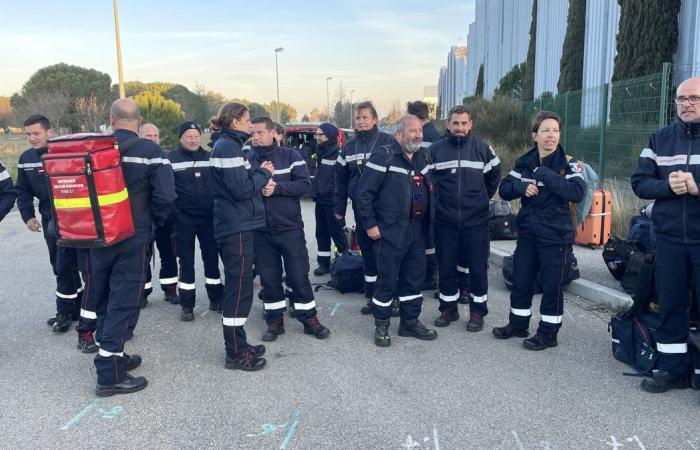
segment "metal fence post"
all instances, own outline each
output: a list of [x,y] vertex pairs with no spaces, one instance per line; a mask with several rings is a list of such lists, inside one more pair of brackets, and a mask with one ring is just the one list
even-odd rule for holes
[[667,114],[667,107],[669,84],[669,77],[671,68],[671,64],[669,62],[665,62],[662,67],[660,92],[659,119],[658,127],[662,128],[666,126]]
[[568,149],[568,133],[569,135],[568,128],[568,106],[569,94],[568,90],[565,94],[565,98],[564,119],[564,147],[567,151]]
[[599,176],[601,184],[604,182],[605,176],[605,143],[608,109],[608,98],[609,84],[607,83],[601,86],[601,114],[600,118],[599,155]]

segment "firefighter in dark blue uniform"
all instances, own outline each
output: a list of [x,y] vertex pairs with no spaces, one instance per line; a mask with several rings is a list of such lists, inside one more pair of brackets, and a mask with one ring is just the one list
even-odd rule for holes
[[141,119],[138,107],[132,99],[121,99],[114,102],[110,109],[110,123],[117,141],[122,147],[122,167],[131,205],[136,235],[110,247],[90,249],[90,273],[92,285],[91,289],[95,296],[97,321],[95,337],[99,350],[95,358],[97,373],[96,395],[103,396],[135,392],[146,387],[148,381],[143,377],[133,377],[126,373],[140,364],[141,358],[137,355],[128,355],[123,352],[129,324],[139,309],[143,299],[145,278],[154,223],[162,224],[170,214],[175,197],[174,185],[171,168],[164,152],[157,144],[138,137],[138,131]]
[[0,221],[2,221],[15,205],[16,194],[13,188],[13,185],[11,177],[9,173],[0,161]]
[[435,237],[439,266],[440,316],[435,321],[436,326],[446,326],[459,319],[458,307],[459,291],[458,286],[460,255],[464,255],[465,261],[470,274],[470,318],[466,327],[468,331],[478,332],[483,328],[484,316],[488,313],[487,300],[488,281],[487,276],[487,266],[489,254],[488,216],[489,202],[497,190],[500,179],[500,161],[491,147],[470,134],[472,124],[468,110],[460,105],[451,109],[448,118],[448,135],[431,146],[430,150],[433,163],[437,199]]
[[506,326],[493,328],[495,338],[527,337],[530,319],[534,285],[538,272],[543,291],[540,309],[540,321],[535,335],[523,341],[524,348],[531,350],[543,350],[557,345],[557,334],[563,320],[563,276],[569,263],[568,258],[574,238],[575,231],[569,208],[569,202],[581,202],[587,186],[582,174],[583,165],[572,158],[568,158],[559,142],[561,118],[554,113],[545,111],[537,114],[533,119],[532,136],[536,146],[518,159],[506,178],[502,180],[499,191],[500,197],[505,200],[520,199],[522,205],[517,217],[518,235],[514,258],[514,273],[509,321]]
[[362,314],[372,314],[371,302],[377,278],[376,259],[373,254],[373,241],[366,233],[367,228],[357,213],[357,190],[360,177],[365,168],[365,164],[374,150],[394,143],[394,137],[380,131],[377,127],[378,116],[372,102],[360,102],[356,107],[355,123],[356,131],[354,138],[345,144],[339,155],[335,168],[336,172],[334,192],[334,211],[337,220],[341,221],[345,219],[348,197],[352,201],[355,218],[357,239],[360,246],[364,262],[365,278],[365,295],[368,304],[361,309]]
[[656,331],[655,338],[659,357],[657,368],[651,378],[643,379],[641,386],[646,392],[659,393],[672,389],[688,387],[688,358],[689,308],[692,286],[697,293],[700,282],[700,194],[697,183],[700,179],[700,77],[693,77],[682,82],[677,89],[675,103],[678,118],[675,122],[655,132],[642,152],[631,180],[633,190],[639,198],[655,200],[652,217],[657,240],[655,263],[655,277],[660,309],[660,324]]
[[209,310],[220,311],[223,298],[223,287],[219,270],[219,257],[213,229],[213,196],[211,190],[210,161],[210,152],[200,146],[201,129],[195,122],[185,121],[179,127],[179,137],[181,145],[168,154],[174,174],[177,197],[175,204],[177,212],[175,224],[175,250],[180,262],[180,275],[178,285],[179,298],[182,309],[181,318],[184,322],[194,320],[195,292],[195,238],[199,241],[205,273],[205,285],[209,299]]
[[[177,260],[174,250],[174,231],[173,227],[174,219],[172,215],[164,224],[156,228],[154,241],[158,252],[160,264],[159,275],[159,283],[164,295],[164,300],[172,304],[179,304],[179,299],[177,294],[178,272]],[[147,123],[142,125],[140,132],[140,137],[150,140],[160,145],[160,136],[159,129],[153,124]],[[148,265],[144,301],[141,308],[146,307],[148,302],[147,298],[153,292],[152,273],[150,264]]]
[[317,243],[317,260],[318,266],[312,273],[317,276],[328,274],[330,270],[331,248],[331,238],[341,254],[349,250],[342,229],[342,223],[335,218],[333,207],[333,199],[335,180],[335,166],[339,153],[338,140],[338,128],[329,123],[322,123],[315,132],[317,144],[316,148],[317,166],[313,187],[313,195],[315,203],[315,219],[316,223],[315,232]]
[[269,181],[262,192],[265,209],[265,226],[255,231],[255,265],[261,280],[266,321],[268,328],[262,339],[266,341],[272,341],[285,332],[283,320],[283,314],[286,309],[285,292],[282,284],[283,264],[286,275],[286,283],[291,289],[296,317],[303,325],[304,333],[313,335],[320,339],[327,338],[331,332],[318,321],[315,301],[308,276],[309,270],[309,260],[301,214],[300,198],[310,191],[310,180],[308,168],[301,156],[296,150],[279,146],[273,137],[273,123],[269,118],[259,117],[252,120],[252,148],[249,159],[252,166],[257,167],[266,162],[271,162],[275,168],[274,176]]
[[[18,172],[15,190],[17,197],[17,206],[23,221],[29,230],[36,232],[42,231],[49,251],[50,260],[57,283],[56,294],[57,315],[47,321],[54,332],[67,332],[73,320],[78,320],[82,288],[77,266],[77,254],[74,248],[58,247],[57,242],[58,237],[47,182],[40,157],[46,152],[48,141],[53,134],[48,118],[41,115],[32,115],[24,122],[25,132],[32,147],[21,154],[17,167]],[[33,201],[35,197],[39,200],[39,211],[41,215],[41,222],[36,219]]]
[[393,297],[398,294],[401,316],[398,334],[431,341],[437,337],[437,332],[426,328],[418,319],[422,306],[421,286],[425,275],[426,259],[425,249],[434,213],[433,189],[430,170],[431,166],[427,150],[421,149],[422,131],[419,119],[411,114],[399,119],[396,135],[398,142],[375,149],[367,162],[358,187],[356,209],[369,237],[375,241],[374,251],[377,261],[378,279],[372,302],[375,324],[375,345],[382,347],[390,346],[391,341],[388,333]]
[[264,368],[267,362],[263,357],[266,348],[262,345],[253,346],[248,344],[244,328],[253,302],[253,280],[254,230],[265,226],[265,212],[261,194],[276,169],[271,162],[265,162],[254,169],[244,157],[242,146],[250,137],[250,117],[247,107],[238,103],[229,103],[222,106],[216,116],[210,119],[211,127],[216,132],[212,134],[212,151],[210,160],[214,205],[214,233],[224,266],[225,280],[222,320],[226,354],[225,368],[255,371]]

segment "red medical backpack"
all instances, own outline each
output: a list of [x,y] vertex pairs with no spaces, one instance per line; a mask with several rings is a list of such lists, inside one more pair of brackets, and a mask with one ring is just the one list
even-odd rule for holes
[[122,170],[120,149],[113,135],[89,134],[74,134],[51,139],[48,145],[48,150],[42,157],[45,173],[49,181],[49,189],[57,228],[59,245],[66,247],[91,248],[110,246],[133,236],[135,232],[130,201]]

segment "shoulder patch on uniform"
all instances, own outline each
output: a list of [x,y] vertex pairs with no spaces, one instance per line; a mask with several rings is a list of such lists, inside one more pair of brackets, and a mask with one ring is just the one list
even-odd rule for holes
[[493,147],[490,145],[489,144],[489,149],[491,153],[494,157],[497,156],[495,151]]
[[583,165],[581,162],[577,161],[575,162],[570,162],[569,165],[572,172],[577,173],[581,173],[583,170]]

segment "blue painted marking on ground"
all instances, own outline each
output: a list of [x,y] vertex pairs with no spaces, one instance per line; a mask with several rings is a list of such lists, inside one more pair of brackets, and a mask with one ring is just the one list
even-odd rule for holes
[[297,407],[295,410],[291,424],[290,428],[281,446],[280,445],[280,450],[286,450],[289,444],[295,433],[296,428],[298,424],[301,413],[300,409]]
[[336,303],[332,310],[330,315],[333,316],[341,304],[340,303]]
[[80,420],[84,416],[93,408],[96,406],[100,399],[96,398],[85,408],[77,415],[66,424],[61,430],[67,430],[74,427]]

